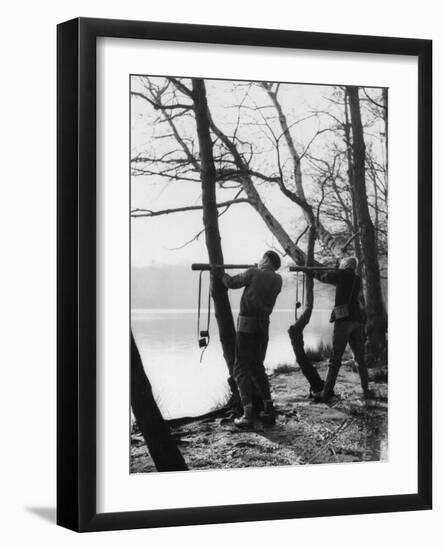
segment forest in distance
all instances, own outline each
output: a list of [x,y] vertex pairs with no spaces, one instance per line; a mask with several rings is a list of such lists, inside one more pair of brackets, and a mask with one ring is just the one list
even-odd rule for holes
[[[361,298],[365,313],[365,357],[372,374],[375,398],[361,405],[368,417],[377,417],[377,438],[367,438],[367,445],[379,445],[387,428],[387,344],[388,186],[388,89],[380,88],[218,80],[135,75],[131,76],[131,206],[132,308],[195,304],[195,277],[191,285],[190,265],[193,261],[221,265],[229,262],[256,263],[265,249],[273,249],[280,255],[286,279],[281,302],[293,309],[295,284],[288,272],[289,266],[336,268],[343,258],[351,256],[358,260],[357,272],[362,281]],[[157,471],[193,468],[187,457],[198,464],[199,457],[182,448],[159,411],[137,342],[131,339],[131,406],[140,435],[131,437],[135,447],[146,446]],[[300,367],[307,361],[321,372],[327,364],[327,356],[312,357],[304,347],[303,332],[316,308],[330,307],[330,293],[308,272],[303,277],[303,302],[291,339],[295,360]],[[211,302],[214,308],[216,327],[227,374],[232,373],[236,357],[235,303],[220,279],[211,275]],[[294,440],[307,441],[299,433],[300,424],[288,440],[289,428],[277,437],[284,464],[305,462]],[[295,388],[290,369],[270,381],[284,418],[291,417],[287,387]],[[345,420],[331,416],[330,408],[315,409],[315,418],[328,432],[335,433],[334,423]],[[346,378],[349,397],[333,407],[351,418],[356,406],[351,382]],[[149,301],[144,273],[158,271]],[[315,460],[342,460],[346,453],[329,453],[330,446]],[[382,454],[360,452],[360,460],[381,459]],[[234,466],[255,465],[254,459],[245,464],[233,459]],[[360,424],[350,422],[348,433],[354,432]],[[165,298],[174,286],[177,298]],[[310,414],[303,406],[295,415]],[[230,438],[218,438],[222,447]],[[194,444],[201,434],[196,426]],[[370,420],[363,427],[371,431]],[[224,467],[205,463],[204,467]],[[295,385],[304,384],[302,376]],[[271,465],[281,464],[274,458]]]

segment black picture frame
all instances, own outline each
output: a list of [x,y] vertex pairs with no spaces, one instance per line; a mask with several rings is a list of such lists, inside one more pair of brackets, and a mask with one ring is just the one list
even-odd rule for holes
[[[78,531],[92,531],[327,516],[431,509],[432,505],[432,213],[431,205],[432,193],[432,42],[428,40],[259,29],[100,19],[78,18],[58,25],[57,162],[58,197],[57,206],[58,253],[57,394],[57,524]],[[106,37],[274,47],[347,52],[407,55],[418,57],[418,399],[418,490],[416,494],[251,504],[160,510],[123,511],[116,513],[96,513],[96,504],[96,243],[96,41],[97,37]]]

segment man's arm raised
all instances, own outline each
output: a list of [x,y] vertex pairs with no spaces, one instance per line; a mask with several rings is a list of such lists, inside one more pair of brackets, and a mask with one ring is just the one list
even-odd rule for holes
[[221,279],[223,283],[227,288],[232,289],[238,289],[244,287],[248,285],[251,279],[254,267],[247,270],[235,276],[231,276],[225,273],[221,274]]

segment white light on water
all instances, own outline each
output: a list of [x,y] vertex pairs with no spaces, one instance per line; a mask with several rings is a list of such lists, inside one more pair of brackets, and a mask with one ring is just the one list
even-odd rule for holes
[[[229,393],[227,381],[228,374],[219,340],[215,317],[211,314],[211,340],[200,364],[201,353],[197,341],[197,315],[195,310],[139,310],[132,311],[132,330],[146,371],[152,385],[154,394],[163,415],[167,419],[202,415],[225,403]],[[271,315],[270,338],[265,364],[268,372],[282,364],[295,364],[295,359],[287,331],[294,320],[294,310],[278,310]],[[329,342],[331,337],[331,328],[328,310],[315,310],[304,335],[306,347],[315,347],[320,341]],[[205,315],[202,319],[206,322]]]

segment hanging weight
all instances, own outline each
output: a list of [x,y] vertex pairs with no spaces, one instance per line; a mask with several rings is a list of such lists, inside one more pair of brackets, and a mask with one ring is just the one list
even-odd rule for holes
[[198,340],[199,347],[202,348],[206,348],[208,344],[207,340],[206,338],[202,338]]
[[303,271],[302,278],[302,302],[304,308],[305,306],[305,274]]
[[295,312],[294,310],[295,318],[296,323],[298,319],[298,309],[300,308],[301,304],[299,300],[299,276],[297,272],[296,277],[296,295]]
[[198,345],[202,352],[200,358],[200,363],[202,360],[204,352],[209,345],[210,337],[209,329],[210,325],[211,305],[211,289],[209,285],[208,292],[208,296],[207,323],[206,330],[200,330],[201,303],[202,285],[202,275],[203,271],[200,271],[199,276],[198,301],[197,328]]

